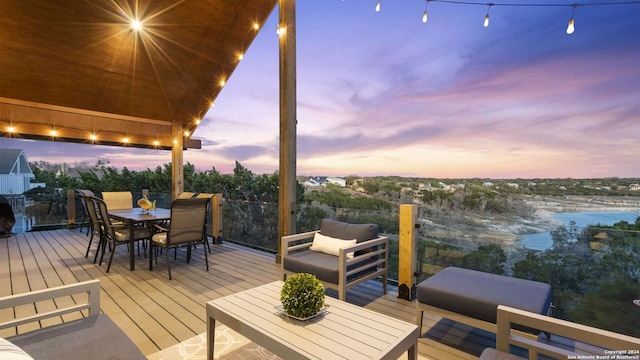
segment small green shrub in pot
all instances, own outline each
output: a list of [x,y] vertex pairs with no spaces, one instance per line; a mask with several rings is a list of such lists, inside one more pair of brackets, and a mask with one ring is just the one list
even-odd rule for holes
[[305,318],[314,315],[320,311],[324,304],[325,294],[325,290],[323,285],[314,275],[306,273],[300,273],[289,276],[282,287],[280,295],[280,300],[286,313],[292,316],[300,318]]

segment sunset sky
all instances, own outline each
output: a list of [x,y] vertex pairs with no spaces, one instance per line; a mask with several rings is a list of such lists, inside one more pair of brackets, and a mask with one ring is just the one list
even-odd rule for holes
[[[297,174],[325,176],[384,175],[449,178],[545,178],[640,177],[640,4],[596,5],[587,0],[575,9],[575,34],[567,35],[565,31],[573,10],[572,2],[557,0],[544,3],[562,6],[503,6],[499,4],[540,4],[536,1],[503,1],[489,8],[490,26],[482,27],[488,4],[475,5],[430,1],[427,6],[428,23],[421,23],[425,0],[382,0],[380,13],[375,11],[376,0],[301,0],[297,2],[297,61],[298,107]],[[279,124],[277,7],[192,138],[202,139],[203,149],[185,151],[185,160],[200,170],[215,168],[222,173],[231,173],[236,160],[256,174],[272,173],[278,169]],[[171,152],[0,138],[1,148],[23,148],[29,161],[43,160],[54,163],[110,161],[111,166],[133,170],[153,169],[171,161]]]

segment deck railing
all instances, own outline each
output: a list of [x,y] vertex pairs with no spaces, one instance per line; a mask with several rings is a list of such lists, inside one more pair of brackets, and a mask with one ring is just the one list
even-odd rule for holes
[[[447,266],[456,266],[547,282],[553,286],[553,316],[640,338],[640,307],[633,303],[633,299],[640,299],[640,231],[607,230],[608,238],[592,239],[588,229],[584,230],[580,240],[541,251],[528,250],[519,242],[507,241],[482,223],[424,207],[418,207],[418,226],[415,284]],[[271,203],[224,200],[222,204],[222,239],[271,253],[277,253],[277,204]],[[399,208],[383,212],[310,205],[298,205],[296,212],[296,228],[299,233],[317,229],[321,219],[327,217],[351,223],[377,223],[381,233],[389,238],[389,263],[390,279],[398,279]],[[66,226],[66,198],[64,194],[25,196],[24,213],[35,220],[34,230]],[[170,207],[171,195],[150,193],[149,197],[160,207]],[[140,193],[132,195],[135,200],[141,197]]]

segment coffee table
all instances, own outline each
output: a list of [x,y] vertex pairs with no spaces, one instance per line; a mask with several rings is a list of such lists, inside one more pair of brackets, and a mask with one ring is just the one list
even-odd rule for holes
[[303,321],[292,319],[283,314],[276,308],[280,303],[280,292],[283,282],[277,281],[268,284],[210,301],[206,304],[207,318],[207,359],[212,360],[214,352],[215,324],[218,321],[280,357],[287,360],[302,359],[397,359],[407,350],[409,359],[417,359],[418,325],[400,320],[329,297],[325,297],[325,313],[309,320]]

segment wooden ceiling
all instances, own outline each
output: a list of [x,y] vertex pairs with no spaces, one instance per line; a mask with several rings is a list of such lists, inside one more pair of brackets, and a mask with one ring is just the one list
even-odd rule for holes
[[[192,133],[219,93],[262,26],[275,7],[277,0],[1,0],[0,5],[0,114],[0,132],[3,136],[142,147],[171,148],[175,134]],[[132,29],[132,19],[138,19],[143,26],[140,30]],[[95,141],[89,138],[95,133]]]

